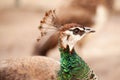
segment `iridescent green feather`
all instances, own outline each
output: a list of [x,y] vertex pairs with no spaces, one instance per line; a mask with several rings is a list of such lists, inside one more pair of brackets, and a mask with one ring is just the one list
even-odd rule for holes
[[[78,56],[74,50],[70,53],[69,51],[69,47],[65,48],[67,49],[63,49],[61,48],[59,49],[61,53],[61,64],[60,71],[58,73],[58,80],[90,80],[91,77],[91,79],[92,80],[96,80],[96,79],[92,79],[91,76],[91,73],[93,76],[93,72],[92,74],[91,71],[88,65],[83,61],[81,57]],[[94,78],[94,76],[92,77]]]

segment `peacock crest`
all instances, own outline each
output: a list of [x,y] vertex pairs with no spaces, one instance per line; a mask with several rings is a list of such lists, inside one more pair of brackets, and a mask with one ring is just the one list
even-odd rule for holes
[[56,15],[56,14],[55,10],[50,10],[46,12],[45,12],[44,16],[40,22],[39,30],[40,30],[41,37],[45,36],[47,34],[52,31],[53,32],[58,30],[61,25],[62,24],[58,24],[58,20],[59,21]]

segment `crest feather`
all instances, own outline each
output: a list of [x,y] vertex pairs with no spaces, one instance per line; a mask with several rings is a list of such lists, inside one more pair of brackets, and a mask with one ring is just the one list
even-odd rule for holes
[[50,10],[46,12],[45,12],[44,16],[40,22],[39,30],[40,30],[41,37],[42,37],[49,33],[49,32],[53,32],[58,30],[60,26],[57,22],[58,20],[56,16],[55,10]]

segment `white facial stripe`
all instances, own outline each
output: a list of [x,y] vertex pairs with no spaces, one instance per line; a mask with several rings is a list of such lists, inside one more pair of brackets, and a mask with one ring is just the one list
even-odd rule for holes
[[65,31],[64,33],[69,35],[73,35],[73,32],[71,31],[67,31],[69,30]]
[[70,29],[74,30],[76,28],[80,29],[82,32],[84,29],[79,27],[75,27]]

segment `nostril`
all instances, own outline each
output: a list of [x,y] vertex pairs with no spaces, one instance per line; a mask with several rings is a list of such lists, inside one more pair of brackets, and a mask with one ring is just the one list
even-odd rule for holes
[[96,31],[92,29],[93,28],[85,27],[85,32],[90,33],[94,33]]

